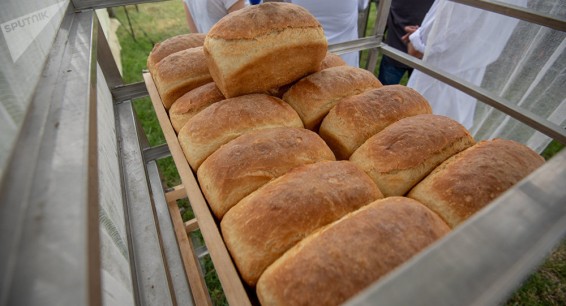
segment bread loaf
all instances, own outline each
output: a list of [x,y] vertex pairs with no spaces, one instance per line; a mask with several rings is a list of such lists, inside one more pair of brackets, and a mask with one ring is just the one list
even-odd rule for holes
[[203,193],[216,217],[220,220],[228,210],[246,196],[271,180],[280,176],[296,166],[322,161],[335,160],[334,156],[331,151],[321,138],[314,132],[301,128],[281,127],[248,132],[224,145],[207,158],[198,170],[197,175]]
[[204,43],[205,52],[212,77],[221,91],[227,98],[252,93],[263,93],[290,83],[306,75],[318,70],[327,50],[327,42],[321,25],[307,10],[297,5],[286,3],[265,3],[260,5],[250,6],[227,15],[214,25],[208,33]]
[[382,86],[378,79],[370,72],[366,70],[349,66],[340,66],[336,67],[328,68],[312,74],[302,79],[295,84],[284,94],[283,99],[291,105],[297,112],[303,121],[306,128],[313,130],[317,130],[320,123],[324,117],[332,107],[342,99],[346,97],[358,94],[371,89],[377,88]]
[[154,74],[154,66],[163,59],[169,55],[186,49],[203,46],[205,37],[207,35],[200,33],[190,33],[188,34],[183,34],[172,37],[165,40],[156,44],[155,45],[149,55],[147,61],[147,67],[150,72]]
[[366,172],[374,181],[385,196],[398,196],[403,195],[441,163],[453,155],[473,145],[474,140],[467,130],[459,123],[447,117],[429,114],[424,114],[401,119],[370,138],[351,155],[350,160]]
[[435,214],[417,201],[400,197],[389,197],[367,205],[307,237],[288,251],[264,272],[257,283],[257,295],[262,305],[339,305],[409,259],[423,249],[450,231],[449,227]]
[[196,115],[183,126],[178,135],[179,142],[184,152],[186,158],[193,170],[197,170],[200,165],[205,159],[222,145],[239,136],[249,131],[268,128],[285,126],[290,127],[303,127],[300,119],[295,111],[287,104],[278,98],[262,94],[251,94],[221,101],[213,104]]
[[338,219],[346,214],[383,197],[376,185],[364,172],[348,161],[325,161],[294,168],[282,176],[268,183],[243,199],[224,216],[221,223],[221,230],[226,244],[242,277],[249,285],[254,286],[262,272],[288,249],[317,229]]
[[328,68],[347,65],[347,63],[339,56],[331,52],[327,52],[327,53],[323,60],[321,64],[320,70],[323,70]]
[[169,116],[174,129],[178,133],[187,121],[205,108],[214,103],[224,100],[225,98],[216,86],[214,82],[211,82],[194,89],[186,93],[174,102],[169,111]]
[[400,119],[421,114],[431,114],[432,110],[426,99],[416,91],[408,87],[400,85],[388,85],[356,95],[342,99],[336,106],[332,108],[321,124],[319,133],[333,151],[338,159],[348,159],[353,152],[369,138]]
[[175,101],[181,96],[189,91],[212,81],[208,68],[206,64],[202,47],[196,47],[174,53],[162,59],[159,63],[155,65],[155,72],[152,76],[161,98],[164,107],[168,110]]
[[495,139],[488,141],[481,141],[474,146],[454,156],[443,163],[409,192],[408,196],[417,199],[439,215],[453,228],[464,221],[472,215],[543,164],[545,159],[529,148],[512,140]]

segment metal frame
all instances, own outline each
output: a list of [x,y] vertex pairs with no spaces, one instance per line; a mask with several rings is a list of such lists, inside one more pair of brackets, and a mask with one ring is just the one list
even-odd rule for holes
[[69,7],[63,20],[28,112],[25,119],[0,188],[0,244],[3,250],[0,254],[0,305],[61,305],[63,292],[65,303],[70,305],[101,304],[101,294],[98,225],[98,199],[96,101],[96,61],[97,33],[92,28],[99,26],[91,11],[77,16]]
[[[136,304],[194,304],[181,260],[180,252],[170,231],[172,227],[155,159],[169,155],[167,146],[149,148],[132,106],[132,99],[148,95],[143,83],[123,85],[92,9],[155,1],[118,1],[72,0],[62,24],[16,143],[16,147],[0,183],[0,276],[0,305],[62,305],[102,304],[98,228],[98,157],[96,116],[97,96],[97,64],[101,67],[115,102],[116,134],[120,148],[121,180],[115,183],[122,187],[124,207],[129,233],[128,243]],[[507,296],[541,261],[566,233],[566,195],[563,185],[566,180],[566,152],[562,152],[452,233],[350,301],[351,305],[366,304],[495,304]],[[566,137],[561,128],[484,91],[403,54],[381,43],[391,0],[380,0],[373,36],[329,47],[336,54],[369,49],[368,67],[373,71],[381,52],[435,77],[487,103],[563,143]],[[451,0],[456,2],[478,7],[564,31],[566,21],[508,5],[480,0]]]

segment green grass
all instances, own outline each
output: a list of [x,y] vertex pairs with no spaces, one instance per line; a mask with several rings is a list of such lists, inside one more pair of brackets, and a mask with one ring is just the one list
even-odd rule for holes
[[[165,2],[142,4],[137,6],[117,7],[112,10],[122,24],[118,31],[118,35],[122,46],[121,54],[125,84],[142,81],[142,72],[146,67],[147,56],[155,43],[178,34],[188,33],[184,12],[181,1],[169,1]],[[566,242],[562,242],[540,269],[526,280],[521,288],[514,293],[510,298],[506,305],[566,305]],[[134,106],[151,146],[163,144],[165,141],[149,98],[135,100]],[[214,305],[227,305],[212,262],[207,256],[204,263],[205,269],[205,277]],[[164,180],[164,186],[171,187],[181,184],[175,165],[170,157],[157,161]],[[180,200],[179,205],[184,221],[194,217],[188,200]],[[548,160],[564,147],[553,141],[542,155]],[[368,29],[368,36],[374,23],[375,7],[372,7]],[[363,66],[367,60],[367,51],[362,51],[361,61]],[[376,75],[379,68],[380,57],[375,70]],[[407,76],[400,83],[406,84]],[[130,20],[129,24],[126,13],[126,9]]]
[[[121,55],[124,82],[128,84],[143,81],[142,73],[146,67],[146,60],[154,44],[173,36],[189,32],[185,17],[184,9],[181,1],[170,1],[166,2],[142,4],[135,6],[117,7],[112,10],[122,25],[117,32],[121,46]],[[152,106],[150,99],[146,97],[134,101],[134,108],[139,118],[150,145],[154,146],[166,143],[161,131],[159,123]],[[204,261],[204,277],[214,305],[227,305],[218,277],[209,256],[205,256]],[[157,161],[165,186],[172,187],[179,185],[181,181],[171,156]],[[195,217],[187,199],[177,201],[184,221],[190,220]],[[195,235],[202,240],[200,232]]]

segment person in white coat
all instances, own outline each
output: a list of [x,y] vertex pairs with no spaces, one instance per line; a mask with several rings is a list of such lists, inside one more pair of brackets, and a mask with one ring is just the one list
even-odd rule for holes
[[[292,0],[287,1],[301,6],[307,9],[321,24],[323,28],[329,44],[333,44],[358,39],[358,16],[359,12],[364,10],[368,5],[368,0],[326,0],[322,1],[318,0]],[[359,51],[340,55],[346,62],[349,66],[359,67]]]
[[[445,0],[436,0],[425,17],[421,26],[409,36],[408,53],[417,57],[422,57],[423,61],[430,65],[476,85],[480,85],[488,65],[496,60],[500,55],[519,20],[513,18]],[[430,103],[434,114],[447,116],[459,122],[468,129],[472,127],[477,99],[470,96],[442,82],[415,69],[409,80],[407,85],[423,95]],[[526,5],[526,0],[507,0],[503,2],[522,6]]]
[[229,13],[242,8],[246,6],[246,0],[183,0],[184,7],[189,27],[191,33],[207,33],[214,24]]

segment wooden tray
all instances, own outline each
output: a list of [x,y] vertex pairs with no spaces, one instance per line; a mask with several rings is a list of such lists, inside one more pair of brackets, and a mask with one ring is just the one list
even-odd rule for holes
[[[197,180],[185,157],[176,135],[152,78],[149,73],[144,73],[143,77],[159,122],[182,182],[184,189],[189,200],[206,245],[222,286],[226,299],[230,305],[251,305],[250,298],[242,282],[221,236],[218,226],[198,184]],[[195,257],[184,225],[175,202],[173,205],[169,205],[172,219],[193,296],[197,305],[211,303],[205,286],[203,289],[202,279],[194,275]]]

